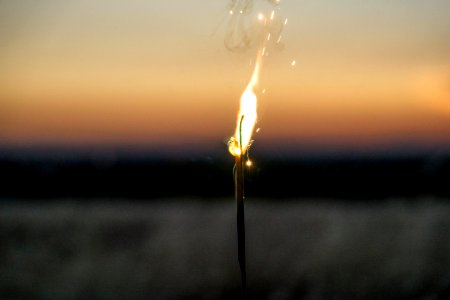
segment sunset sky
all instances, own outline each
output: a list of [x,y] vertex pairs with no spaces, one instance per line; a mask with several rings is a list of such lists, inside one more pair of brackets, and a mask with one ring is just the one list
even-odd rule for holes
[[[224,37],[230,30],[230,1],[178,0],[155,1],[145,0],[76,0],[0,1],[0,146],[60,145],[107,146],[141,145],[152,147],[200,147],[204,145],[220,145],[233,133],[240,96],[250,77],[257,48],[252,47],[243,51],[229,51],[224,45]],[[272,49],[264,61],[258,88],[260,132],[254,137],[258,147],[283,149],[309,147],[377,148],[416,145],[434,148],[450,146],[450,0],[283,0],[275,12],[289,21],[283,30],[280,46]],[[252,23],[260,11],[266,13],[273,8],[267,1],[255,0],[252,12],[244,16],[246,22]]]

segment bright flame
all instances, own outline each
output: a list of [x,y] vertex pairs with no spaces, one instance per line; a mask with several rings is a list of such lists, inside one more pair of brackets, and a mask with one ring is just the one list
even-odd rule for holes
[[[257,97],[255,93],[255,88],[258,83],[259,74],[261,66],[261,62],[264,56],[268,56],[268,51],[266,51],[266,46],[270,41],[272,37],[270,28],[266,28],[266,35],[262,42],[261,46],[258,52],[254,69],[250,80],[241,97],[240,109],[237,116],[237,121],[236,130],[234,136],[229,139],[228,146],[229,152],[236,157],[245,156],[252,141],[251,139],[257,119]],[[270,19],[266,19],[265,14],[259,13],[257,17],[259,21],[264,21],[263,24],[264,27],[273,25],[275,18],[275,10],[271,10]],[[282,0],[271,0],[272,4],[278,5]],[[281,36],[272,38],[277,38],[277,43],[281,41]],[[247,159],[247,166],[251,166],[251,162]],[[293,67],[296,63],[294,60],[291,64]],[[287,25],[287,17],[283,22]],[[262,92],[264,94],[265,90],[264,88]]]
[[240,109],[238,114],[236,130],[234,135],[229,142],[229,152],[234,156],[240,156],[246,153],[251,142],[251,139],[257,119],[257,97],[254,91],[258,81],[261,63],[263,55],[262,50],[259,50],[254,70],[251,78],[241,97]]

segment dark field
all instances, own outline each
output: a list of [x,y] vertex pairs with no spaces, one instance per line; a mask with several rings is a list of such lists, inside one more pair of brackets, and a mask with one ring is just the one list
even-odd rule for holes
[[[0,151],[0,177],[2,184],[0,191],[0,198],[45,199],[75,198],[80,199],[100,198],[144,200],[166,198],[218,198],[229,197],[233,195],[232,169],[234,162],[230,155],[196,155],[179,157],[150,154],[143,152],[111,152],[99,151],[95,152],[47,151],[36,152],[18,151]],[[417,198],[423,197],[450,198],[450,152],[441,152],[350,155],[307,155],[287,156],[265,155],[253,157],[255,164],[247,173],[246,195],[256,198],[290,199],[307,198],[331,198],[375,201],[397,197]]]
[[[234,202],[232,198],[204,200],[170,199],[148,202],[103,201],[75,202],[60,199],[49,203],[3,201],[0,206],[0,299],[237,299],[239,294],[240,284],[236,253],[235,214]],[[246,207],[249,298],[256,299],[450,299],[450,202],[445,200],[423,198],[413,201],[402,199],[368,203],[331,200],[275,201],[248,200]]]
[[[34,151],[0,151],[0,299],[239,299],[241,294],[237,256],[235,203],[233,198],[232,159],[223,155],[182,157],[130,152],[102,152]],[[377,155],[254,156],[255,165],[247,172],[246,195],[248,299],[450,299],[450,154],[445,153]]]

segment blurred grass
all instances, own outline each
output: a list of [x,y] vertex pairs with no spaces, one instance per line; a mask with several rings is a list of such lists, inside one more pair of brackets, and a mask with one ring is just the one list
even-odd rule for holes
[[[179,199],[147,203],[141,202],[105,201],[80,202],[65,200],[49,202],[20,202],[3,200],[0,205],[0,299],[236,299],[239,294],[240,282],[236,249],[235,207],[232,199],[205,201]],[[440,199],[421,199],[410,202],[400,199],[375,203],[332,201],[266,201],[249,199],[246,204],[247,247],[249,298],[265,299],[448,299],[450,294],[450,201]]]

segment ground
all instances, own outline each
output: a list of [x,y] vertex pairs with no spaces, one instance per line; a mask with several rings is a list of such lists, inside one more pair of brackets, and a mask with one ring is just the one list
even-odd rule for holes
[[[236,299],[240,292],[240,278],[237,259],[235,208],[233,199],[178,199],[143,202],[96,200],[82,202],[62,199],[49,202],[1,200],[0,208],[0,299]],[[450,292],[450,201],[443,199],[423,199],[394,199],[377,202],[331,200],[265,200],[247,199],[246,206],[248,288],[248,298],[266,299],[448,299]]]

